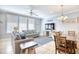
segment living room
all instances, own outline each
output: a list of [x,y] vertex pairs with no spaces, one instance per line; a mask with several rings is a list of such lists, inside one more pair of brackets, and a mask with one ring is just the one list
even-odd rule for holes
[[[57,32],[61,32],[66,35],[68,34],[68,31],[75,31],[76,39],[73,40],[76,40],[78,43],[79,36],[78,38],[79,33],[79,29],[78,26],[79,28],[78,22],[79,24],[79,5],[0,5],[0,46],[1,44],[0,53],[3,54],[9,54],[13,53],[18,54],[23,54],[21,53],[25,54],[32,53],[32,52],[37,54],[55,54],[55,44],[53,36],[52,38],[53,34],[51,34],[55,31]],[[21,46],[16,43],[19,42],[26,43],[24,47],[23,48],[23,44],[21,44]],[[16,33],[14,32],[18,32],[19,33],[21,37],[18,39],[18,37]],[[65,21],[63,17],[63,20],[61,16],[66,16],[65,19],[66,17]],[[26,50],[34,50],[31,52],[29,52]],[[31,46],[30,47],[29,45],[34,44],[36,45]],[[14,45],[18,45],[16,49]],[[16,40],[13,38],[17,37],[17,39]],[[27,41],[30,41],[32,42],[28,42],[28,44],[27,43]],[[20,39],[24,39],[22,40],[18,40]],[[77,43],[77,47],[78,49],[78,45]],[[28,46],[30,48],[26,47]],[[79,51],[75,52],[78,53],[78,52]],[[26,40],[27,39],[29,40]],[[31,39],[33,40],[30,40]]]

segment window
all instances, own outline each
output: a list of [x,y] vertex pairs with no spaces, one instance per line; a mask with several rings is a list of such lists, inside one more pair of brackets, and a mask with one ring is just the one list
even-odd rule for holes
[[6,30],[7,33],[13,33],[11,32],[15,29],[13,28],[17,26],[19,28],[19,32],[22,32],[22,30],[34,30],[38,32],[39,32],[41,27],[40,26],[41,23],[39,19],[30,18],[29,17],[27,21],[27,17],[23,16],[19,16],[11,14],[6,14],[7,17]]
[[7,17],[7,26],[6,24],[7,28],[7,32],[6,30],[7,33],[12,33],[14,27],[17,26],[18,26],[18,16],[8,14],[6,15]]
[[35,19],[29,18],[28,21],[28,30],[35,30]]
[[22,32],[22,30],[27,30],[27,17],[21,17],[20,15],[19,20],[19,32]]

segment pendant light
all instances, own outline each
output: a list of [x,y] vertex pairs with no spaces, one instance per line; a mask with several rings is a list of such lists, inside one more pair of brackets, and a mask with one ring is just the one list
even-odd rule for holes
[[67,19],[68,17],[63,14],[64,10],[63,12],[63,5],[61,5],[61,16],[57,18],[62,21],[63,21]]

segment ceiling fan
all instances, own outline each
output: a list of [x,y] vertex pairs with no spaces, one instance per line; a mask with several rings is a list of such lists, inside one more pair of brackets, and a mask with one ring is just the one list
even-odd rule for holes
[[26,14],[30,15],[31,16],[40,16],[36,14],[34,9],[33,9],[31,5],[31,8],[28,10],[26,10]]
[[38,16],[33,10],[32,8],[29,13],[32,17],[32,15],[37,16]]

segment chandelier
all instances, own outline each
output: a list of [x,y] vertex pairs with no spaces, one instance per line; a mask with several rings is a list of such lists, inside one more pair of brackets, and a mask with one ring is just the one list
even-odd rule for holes
[[63,5],[61,5],[61,16],[57,18],[62,21],[63,21],[67,19],[69,17],[65,16],[64,17],[63,10]]

